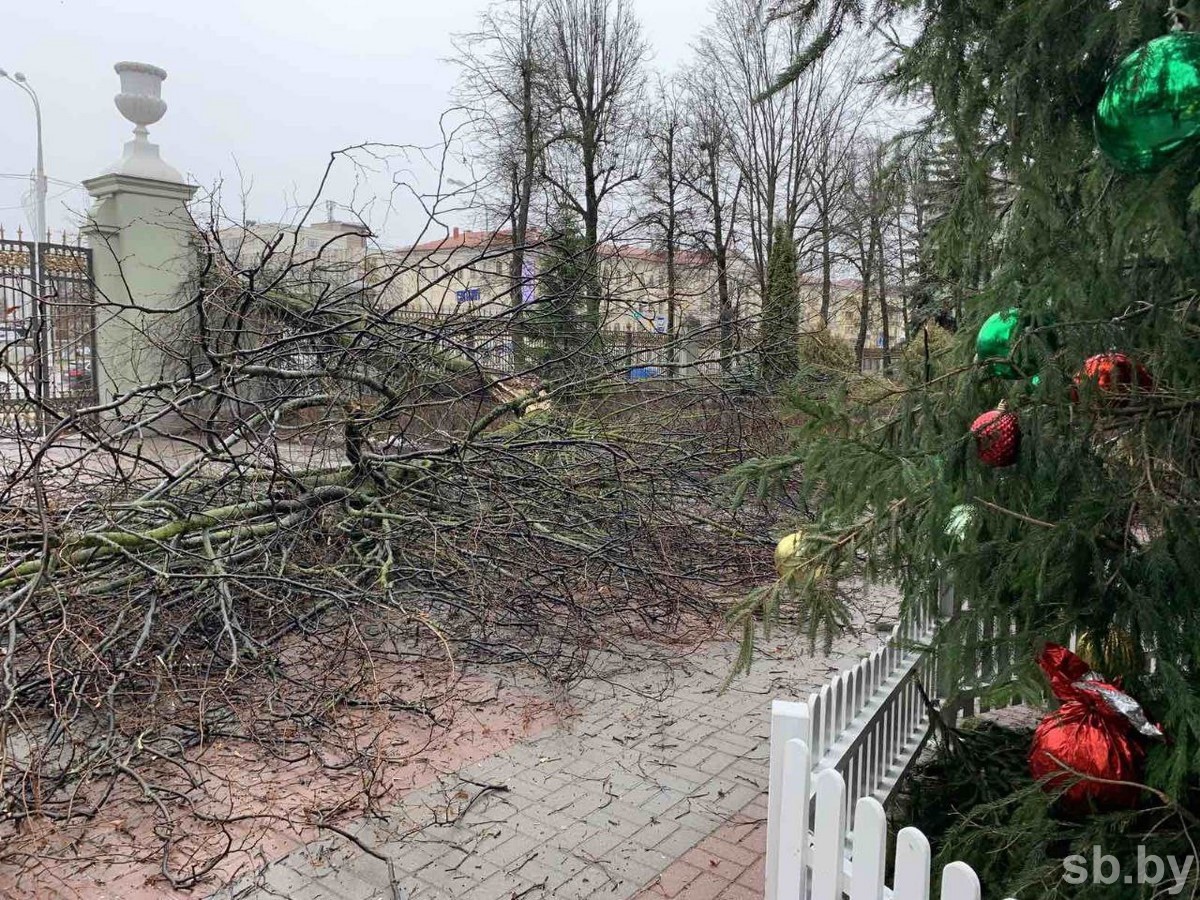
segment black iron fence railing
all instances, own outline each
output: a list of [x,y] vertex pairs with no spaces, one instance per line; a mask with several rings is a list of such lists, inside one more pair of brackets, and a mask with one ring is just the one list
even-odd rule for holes
[[96,403],[95,297],[89,248],[65,243],[40,243],[4,239],[0,234],[0,432],[31,429],[46,425],[47,420]]

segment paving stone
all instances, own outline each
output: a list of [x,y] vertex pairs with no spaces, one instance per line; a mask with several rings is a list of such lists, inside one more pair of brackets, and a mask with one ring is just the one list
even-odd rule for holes
[[589,862],[607,858],[613,849],[624,842],[626,836],[613,831],[595,827],[593,833],[577,845],[574,853]]
[[[456,900],[455,896],[448,890],[438,886],[417,880],[405,885],[404,892],[401,896],[402,900]],[[385,895],[384,900],[392,900],[390,896]]]
[[757,859],[758,854],[748,849],[722,839],[711,834],[698,845],[698,849],[732,863],[736,866],[744,868],[753,863]]
[[758,864],[749,867],[743,871],[736,883],[749,889],[755,892],[760,899],[765,891],[765,864],[761,859]]
[[322,888],[312,876],[283,865],[274,865],[267,869],[261,882],[263,895],[267,897],[277,896],[295,900],[322,900]]
[[726,887],[718,896],[718,900],[761,900],[762,894],[751,890],[741,885],[735,883]]
[[661,894],[668,898],[677,898],[685,889],[701,872],[695,867],[683,862],[678,862],[665,869],[657,878],[655,884]]
[[681,857],[706,837],[708,833],[691,827],[681,826],[656,845],[655,849],[669,858]]
[[347,870],[340,869],[326,875],[315,882],[322,892],[321,896],[341,900],[373,900],[380,895],[380,889],[376,884],[359,878]]
[[548,895],[553,896],[553,890],[590,864],[590,860],[586,860],[575,854],[569,853],[554,847],[544,846],[528,857],[513,864],[511,870],[533,884],[545,884]]
[[645,848],[654,848],[668,837],[676,832],[682,827],[677,821],[652,819],[649,823],[639,829],[630,836],[629,841]]
[[701,872],[694,880],[690,882],[681,897],[687,900],[716,900],[731,883],[711,872]]
[[417,873],[422,880],[442,888],[452,888],[459,893],[485,880],[499,870],[497,866],[479,856],[470,856],[459,849],[451,848],[427,864]]
[[690,794],[690,788],[684,786],[674,787],[654,785],[647,786],[624,797],[622,801],[644,811],[654,818],[662,818],[664,813],[673,807]]
[[736,757],[744,757],[758,746],[759,740],[732,730],[724,729],[713,731],[701,740],[705,746],[728,753]]
[[701,870],[701,872],[710,875],[717,876],[726,881],[732,881],[741,875],[744,868],[710,852],[705,851],[697,847],[684,854],[680,859]]
[[629,883],[636,888],[646,884],[654,878],[661,868],[657,860],[649,862],[640,860],[635,857],[608,858],[596,864],[611,876],[616,884]]
[[[336,870],[338,874],[345,873],[370,885],[381,886],[387,886],[390,880],[390,876],[387,864],[368,854],[360,853],[339,864]],[[397,880],[402,886],[407,879],[402,871],[397,866],[396,871]]]
[[544,843],[553,841],[569,828],[578,823],[565,817],[550,814],[547,810],[530,808],[522,811],[509,820],[519,832]]
[[523,877],[505,872],[497,872],[472,889],[461,895],[461,900],[494,900],[501,897],[510,897],[526,892],[534,885]]
[[487,854],[487,859],[502,869],[506,870],[522,859],[538,851],[539,848],[545,846],[545,842],[536,839],[515,830],[509,839],[494,847]]
[[584,817],[584,821],[599,828],[625,837],[650,823],[654,817],[653,813],[643,808],[617,800],[609,802]]
[[555,900],[585,900],[613,895],[614,888],[619,888],[619,882],[597,865],[588,865],[558,886],[554,891]]

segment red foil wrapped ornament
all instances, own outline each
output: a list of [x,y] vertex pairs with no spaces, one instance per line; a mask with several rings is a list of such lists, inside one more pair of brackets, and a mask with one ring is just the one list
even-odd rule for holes
[[1145,367],[1134,362],[1128,355],[1118,352],[1109,352],[1094,355],[1086,360],[1082,370],[1075,376],[1071,394],[1073,402],[1079,400],[1078,386],[1085,381],[1094,382],[1100,392],[1114,400],[1122,399],[1132,391],[1151,391],[1154,387],[1153,379]]
[[987,411],[976,418],[970,427],[970,431],[975,437],[978,457],[983,464],[992,467],[1005,467],[1013,464],[1017,461],[1021,438],[1021,431],[1018,418],[1014,413],[1007,411],[1002,404],[999,408]]
[[1086,776],[1113,781],[1140,782],[1145,755],[1144,738],[1162,738],[1162,729],[1148,721],[1139,703],[1089,668],[1087,663],[1063,646],[1048,644],[1037,661],[1049,679],[1052,691],[1063,705],[1043,719],[1035,732],[1028,760],[1031,774],[1049,791],[1058,791],[1069,785],[1059,798],[1060,809],[1071,814],[1136,807],[1142,793],[1135,787],[1090,780]]

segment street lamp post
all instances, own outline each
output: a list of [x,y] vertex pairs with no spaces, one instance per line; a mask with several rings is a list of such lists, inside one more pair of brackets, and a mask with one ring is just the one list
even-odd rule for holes
[[36,415],[39,433],[45,435],[45,405],[47,390],[45,351],[44,294],[43,288],[44,274],[42,245],[47,239],[46,211],[47,181],[44,168],[41,109],[37,95],[23,73],[17,72],[11,74],[0,68],[0,78],[10,81],[28,95],[34,106],[36,131],[35,210],[33,253],[33,298],[32,321],[34,341],[34,361],[35,397],[37,405]]

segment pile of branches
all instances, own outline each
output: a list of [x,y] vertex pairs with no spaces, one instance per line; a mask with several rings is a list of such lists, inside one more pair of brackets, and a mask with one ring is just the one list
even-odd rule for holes
[[[561,683],[577,676],[588,652],[620,634],[667,634],[689,615],[708,616],[764,574],[772,525],[765,507],[727,504],[712,479],[779,439],[768,407],[708,384],[672,378],[655,387],[632,388],[618,353],[564,381],[548,382],[537,369],[498,371],[474,347],[479,321],[419,322],[377,302],[358,280],[350,283],[229,264],[214,242],[198,270],[194,289],[167,321],[147,323],[147,340],[174,349],[160,378],[97,409],[79,411],[43,435],[18,442],[0,496],[0,742],[4,747],[0,825],[11,834],[30,818],[66,822],[95,816],[121,782],[140,785],[168,818],[171,798],[149,787],[146,772],[165,763],[188,768],[197,748],[214,739],[275,742],[287,728],[351,700],[342,689],[298,684],[321,660],[288,656],[297,639],[319,649],[327,635],[353,633],[367,656],[387,645],[394,658],[525,664]],[[271,712],[248,724],[238,705],[270,696]],[[204,874],[170,875],[177,886]]]

